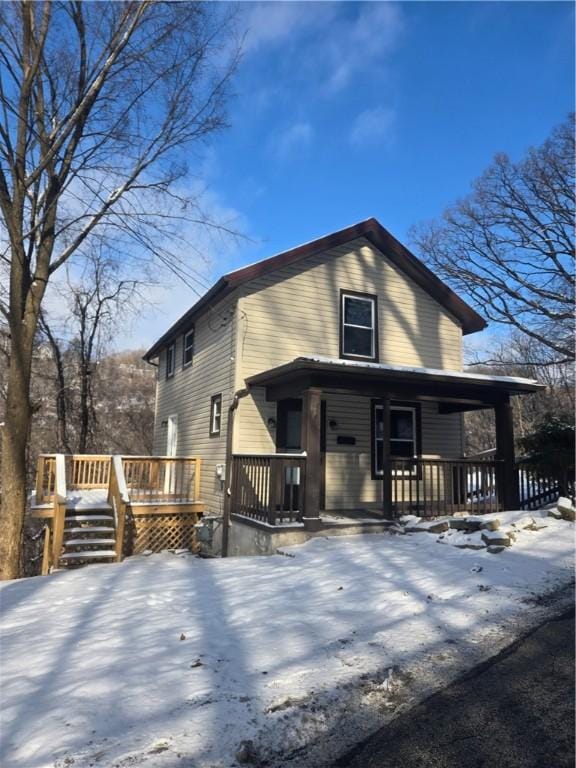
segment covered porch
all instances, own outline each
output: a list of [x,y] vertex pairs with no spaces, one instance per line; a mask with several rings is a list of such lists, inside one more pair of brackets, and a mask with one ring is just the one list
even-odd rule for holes
[[[268,453],[234,453],[230,456],[231,476],[228,512],[233,520],[267,528],[301,527],[314,532],[336,523],[369,525],[413,513],[425,518],[458,513],[479,514],[518,508],[521,504],[515,459],[511,396],[535,392],[542,386],[533,380],[320,358],[298,358],[289,363],[247,378],[248,393],[258,391],[268,405],[276,405],[274,424],[276,451]],[[478,409],[493,409],[495,418],[496,454],[487,458],[465,458],[462,449],[460,413]],[[346,494],[346,486],[354,486],[355,495]]]

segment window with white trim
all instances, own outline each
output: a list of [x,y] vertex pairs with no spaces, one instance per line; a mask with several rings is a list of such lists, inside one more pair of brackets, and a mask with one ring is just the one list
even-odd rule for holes
[[222,394],[211,396],[210,423],[210,436],[215,436],[220,435],[221,429],[222,398]]
[[376,360],[377,356],[377,322],[376,297],[368,295],[348,293],[343,291],[341,295],[341,357]]
[[194,327],[184,334],[183,341],[183,359],[182,364],[183,368],[189,367],[192,364],[194,352]]
[[175,346],[176,345],[172,344],[167,347],[166,354],[166,378],[170,378],[174,375],[175,363]]
[[[414,458],[418,455],[417,434],[417,407],[390,405],[390,426],[389,435],[391,456],[397,458]],[[375,404],[373,411],[373,460],[374,474],[382,476],[383,471],[383,451],[385,431],[384,426],[384,410],[382,405]]]

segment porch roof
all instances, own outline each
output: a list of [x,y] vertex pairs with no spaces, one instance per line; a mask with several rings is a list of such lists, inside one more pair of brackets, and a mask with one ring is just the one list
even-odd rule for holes
[[353,394],[363,394],[369,396],[381,396],[386,393],[397,399],[410,399],[435,400],[446,403],[445,411],[473,409],[477,407],[487,407],[505,401],[512,395],[533,393],[546,387],[535,380],[518,377],[497,376],[420,367],[412,367],[319,357],[300,357],[279,366],[246,378],[247,386],[266,386],[269,400],[293,396],[310,387]]

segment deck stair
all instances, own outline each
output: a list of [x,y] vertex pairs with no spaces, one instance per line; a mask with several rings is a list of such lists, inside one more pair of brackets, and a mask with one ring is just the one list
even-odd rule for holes
[[197,523],[203,512],[203,503],[199,500],[201,459],[193,456],[181,457],[62,454],[41,454],[38,459],[35,490],[30,495],[31,516],[44,520],[44,544],[41,572],[44,576],[59,569],[77,567],[91,563],[108,563],[121,561],[126,553],[137,554],[149,550],[155,551],[184,548],[194,550]]
[[[89,563],[110,563],[116,559],[116,533],[115,520],[112,507],[104,499],[91,500],[88,494],[83,494],[79,492],[71,503],[67,503],[63,539],[63,551],[59,559],[59,567],[71,567],[83,565]],[[95,506],[86,506],[90,504]]]

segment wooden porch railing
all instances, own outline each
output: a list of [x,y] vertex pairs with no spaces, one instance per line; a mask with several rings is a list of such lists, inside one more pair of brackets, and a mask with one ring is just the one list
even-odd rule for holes
[[432,459],[409,459],[391,458],[390,463],[393,513],[397,515],[411,513],[426,517],[452,514],[456,512],[467,512],[473,514],[482,514],[498,511],[501,507],[499,496],[499,475],[502,463],[498,460]]
[[231,488],[233,513],[271,525],[285,523],[298,522],[302,519],[306,470],[306,454],[243,454],[233,456]]
[[200,498],[201,459],[197,457],[173,457],[125,456],[121,458],[128,495],[132,504],[155,503],[176,503],[196,501]]
[[111,460],[108,496],[108,502],[112,507],[114,513],[115,525],[115,534],[116,538],[115,545],[116,559],[119,563],[122,559],[125,527],[127,510],[130,504],[130,499],[127,488],[123,470],[122,461],[120,456],[113,456]]
[[54,454],[40,454],[38,458],[37,465],[35,495],[35,503],[38,505],[52,503],[55,485],[55,468],[56,458]]
[[517,461],[516,466],[518,481],[520,508],[529,510],[536,509],[544,505],[557,500],[562,493],[573,494],[575,488],[561,488],[560,479],[533,467],[527,459],[521,459]]
[[67,494],[66,477],[66,468],[65,457],[62,453],[55,456],[55,481],[53,497],[52,547],[50,561],[45,566],[48,572],[53,565],[57,567],[63,547],[64,531],[66,511],[66,498]]
[[66,456],[67,470],[67,484],[70,489],[78,490],[85,489],[107,488],[109,483],[110,475],[111,455],[74,454]]

